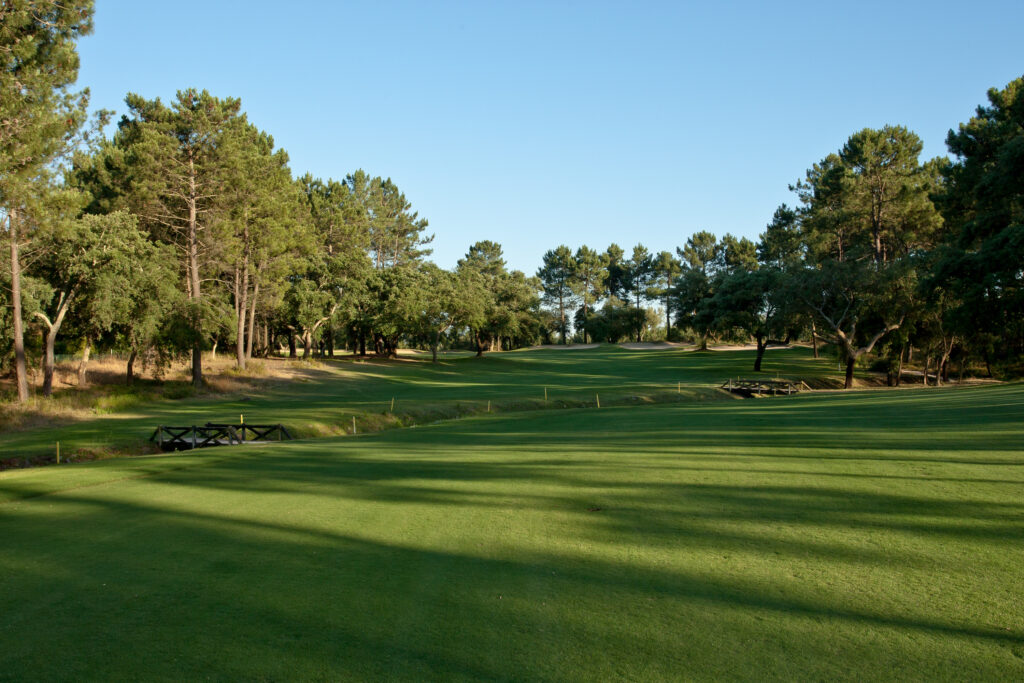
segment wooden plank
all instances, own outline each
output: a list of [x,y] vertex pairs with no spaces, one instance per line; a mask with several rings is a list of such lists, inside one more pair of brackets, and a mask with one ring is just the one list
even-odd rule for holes
[[239,425],[213,423],[209,422],[202,426],[174,427],[158,426],[151,436],[149,441],[157,441],[163,451],[183,450],[224,445],[240,445],[246,443],[258,442],[292,440],[292,436],[282,424],[266,425],[238,424]]

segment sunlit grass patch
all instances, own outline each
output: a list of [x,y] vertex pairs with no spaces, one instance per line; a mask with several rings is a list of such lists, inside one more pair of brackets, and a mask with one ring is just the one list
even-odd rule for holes
[[[26,633],[76,633],[74,638],[10,638],[0,653],[0,671],[14,678],[475,679],[841,679],[1016,680],[1024,674],[1024,607],[1018,595],[1024,578],[1024,384],[964,389],[813,395],[766,401],[720,400],[472,414],[406,429],[315,440],[0,473],[0,629]],[[121,656],[106,655],[113,642]]]

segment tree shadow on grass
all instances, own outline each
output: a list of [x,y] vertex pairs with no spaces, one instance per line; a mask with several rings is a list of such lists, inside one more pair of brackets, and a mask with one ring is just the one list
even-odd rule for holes
[[[1022,463],[1009,408],[989,415],[986,434],[935,434],[915,452],[888,449],[915,439],[911,414],[890,432],[871,436],[866,426],[861,447],[838,450],[821,445],[859,430],[821,433],[779,425],[780,452],[771,453],[770,436],[744,412],[613,411],[469,421],[440,428],[217,454],[171,472],[175,458],[156,459],[132,481],[104,479],[54,495],[32,479],[3,480],[39,498],[0,506],[0,633],[7,634],[0,670],[13,678],[532,678],[923,678],[1018,678],[1024,665],[1024,612],[1012,596],[1021,579],[1024,503],[997,475],[1016,476]],[[689,416],[695,426],[684,432],[664,421]],[[825,474],[793,468],[818,459]],[[992,445],[1007,446],[997,457],[984,454]],[[932,474],[918,478],[908,473],[927,466]],[[978,453],[950,450],[972,442]]]
[[[334,530],[314,514],[278,521],[250,510],[241,516],[222,503],[173,506],[69,494],[48,499],[48,510],[31,509],[0,522],[5,544],[1,629],[24,637],[11,639],[0,656],[0,670],[42,678],[93,677],[335,678],[339,677],[604,678],[620,674],[668,677],[688,671],[699,676],[804,674],[831,677],[855,670],[866,675],[929,674],[916,666],[942,653],[930,666],[956,663],[958,675],[1004,677],[1016,670],[1002,650],[1024,645],[1019,614],[1008,615],[1005,624],[985,624],[954,613],[937,614],[924,605],[901,613],[843,593],[828,597],[797,582],[767,582],[755,572],[719,576],[691,565],[667,568],[600,557],[565,546],[562,551],[469,549],[442,536],[385,540]],[[888,640],[866,659],[862,649],[879,632]],[[599,529],[602,524],[594,515],[579,525]],[[737,650],[732,643],[757,641],[757,647]],[[50,634],[76,634],[71,640]]]

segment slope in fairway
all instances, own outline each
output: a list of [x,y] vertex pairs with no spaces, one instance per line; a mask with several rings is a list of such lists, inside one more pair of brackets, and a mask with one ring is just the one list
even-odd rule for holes
[[[542,400],[546,387],[553,406],[558,400],[593,401],[597,392],[606,403],[616,396],[674,391],[680,384],[686,394],[705,393],[730,377],[751,374],[753,351],[694,352],[681,350],[661,351],[633,351],[608,346],[584,351],[533,351],[500,353],[478,358],[457,358],[435,365],[425,362],[358,362],[348,358],[314,366],[301,366],[297,380],[246,393],[143,404],[121,413],[63,423],[52,428],[4,433],[2,437],[5,456],[52,454],[58,440],[67,454],[77,448],[101,449],[111,446],[138,446],[159,425],[184,425],[237,421],[241,413],[249,423],[283,423],[304,436],[341,432],[353,417],[379,420],[395,398],[395,412],[400,416],[423,410],[451,411],[460,404],[472,404],[481,409],[490,400],[498,411],[508,403]],[[809,348],[774,349],[765,356],[764,374],[812,378],[836,373],[834,361],[813,359]]]
[[0,635],[0,679],[451,679],[506,678],[564,680],[691,678],[1022,679],[1024,665],[1024,385],[959,390],[882,392],[772,400],[512,414],[373,435],[194,455],[152,457],[0,474]]

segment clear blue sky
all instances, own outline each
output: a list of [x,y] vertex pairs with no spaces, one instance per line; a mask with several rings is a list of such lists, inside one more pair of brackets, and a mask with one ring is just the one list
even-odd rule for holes
[[122,111],[127,91],[168,100],[184,86],[204,87],[217,96],[239,96],[250,119],[290,153],[293,173],[340,178],[357,168],[394,179],[436,234],[434,260],[448,268],[478,239],[501,242],[510,266],[534,273],[545,250],[563,243],[604,249],[610,242],[672,250],[698,229],[756,238],[779,202],[793,202],[787,186],[859,128],[902,123],[922,136],[926,158],[945,153],[945,132],[969,118],[988,90],[1024,74],[1024,2],[863,2],[745,3],[503,2],[257,2],[98,0],[94,34],[80,41],[80,85],[92,89],[94,106]]

